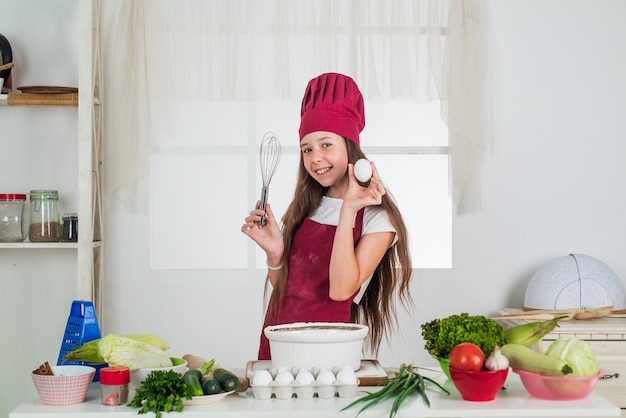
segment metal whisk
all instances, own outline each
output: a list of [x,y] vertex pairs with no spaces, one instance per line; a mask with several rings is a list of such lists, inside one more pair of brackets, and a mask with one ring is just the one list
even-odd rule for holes
[[[269,185],[276,170],[281,157],[281,146],[279,141],[275,134],[271,132],[267,132],[263,138],[260,147],[260,166],[263,185],[262,189],[259,209],[264,210],[266,206],[269,192]],[[263,217],[259,223],[259,227],[263,227],[265,223],[266,217]]]

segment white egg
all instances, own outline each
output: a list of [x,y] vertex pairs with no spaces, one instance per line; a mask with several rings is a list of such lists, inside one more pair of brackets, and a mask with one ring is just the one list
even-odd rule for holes
[[344,366],[337,374],[337,380],[342,384],[348,385],[352,385],[357,383],[357,378],[355,372],[351,368],[345,367]]
[[272,382],[272,376],[268,370],[262,369],[254,372],[253,378],[252,381],[252,386],[265,386],[270,385],[268,384]]
[[303,370],[300,370],[295,379],[298,382],[303,385],[311,385],[314,380],[315,380],[313,374],[309,371],[305,369],[301,369]]
[[292,373],[286,370],[278,373],[275,379],[275,382],[279,385],[288,385],[292,382],[294,381],[294,377]]
[[333,384],[335,380],[335,376],[331,371],[327,369],[322,369],[324,370],[321,370],[317,377],[317,381],[321,384],[328,385]]
[[371,178],[372,174],[372,168],[369,160],[361,158],[354,165],[354,172],[356,177],[360,182],[364,183],[368,182]]

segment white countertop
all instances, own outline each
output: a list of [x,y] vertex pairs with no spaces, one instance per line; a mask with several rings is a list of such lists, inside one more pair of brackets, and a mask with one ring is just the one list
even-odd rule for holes
[[[504,390],[499,393],[495,401],[487,402],[473,402],[463,401],[451,382],[446,379],[441,372],[431,372],[420,368],[422,375],[436,378],[440,382],[451,392],[449,396],[434,387],[427,392],[431,405],[429,409],[417,395],[409,396],[397,414],[396,418],[419,417],[583,417],[620,416],[621,409],[596,393],[582,400],[572,401],[548,401],[530,396],[522,385],[517,374],[510,372]],[[360,408],[355,407],[343,412],[339,412],[342,408],[374,388],[361,387],[355,398],[310,399],[306,400],[294,398],[283,400],[273,398],[268,400],[256,400],[250,389],[244,393],[230,395],[220,402],[210,405],[185,407],[181,417],[203,417],[302,418],[311,417],[320,418],[331,417],[350,418],[355,417]],[[138,417],[138,409],[125,406],[105,406],[100,403],[99,384],[92,384],[86,402],[77,405],[56,407],[43,405],[37,399],[21,404],[10,413],[9,418],[32,418],[36,417],[55,418],[96,418],[114,415],[118,417]],[[391,402],[387,401],[363,412],[358,416],[364,418],[388,418]],[[181,416],[176,413],[163,417],[174,418]]]

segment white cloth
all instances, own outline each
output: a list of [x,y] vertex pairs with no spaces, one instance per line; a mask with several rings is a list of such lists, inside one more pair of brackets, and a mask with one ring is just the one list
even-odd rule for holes
[[301,99],[302,89],[310,79],[327,70],[350,74],[357,82],[366,99],[409,99],[424,102],[440,99],[442,117],[449,127],[453,200],[459,214],[470,213],[481,208],[480,176],[484,153],[492,148],[492,76],[490,23],[484,0],[465,1],[461,0],[326,1],[306,2],[279,0],[239,0],[219,1],[193,0],[128,0],[120,3],[114,61],[119,77],[114,78],[109,104],[112,134],[107,136],[114,166],[110,172],[105,191],[135,210],[146,211],[150,155],[155,152],[155,138],[169,135],[172,104],[179,100],[237,101],[250,103],[278,99]]
[[[381,232],[396,232],[388,217],[386,212],[381,206],[367,206],[364,211],[363,224],[361,236],[372,233]],[[338,198],[333,198],[324,196],[320,205],[313,213],[310,217],[311,220],[321,224],[332,225],[336,226],[339,220],[340,210],[343,200]]]
[[[381,206],[367,206],[364,211],[361,236],[378,232],[394,232],[394,237],[391,246],[395,245],[397,238],[396,231],[390,221],[386,211]],[[318,223],[328,225],[338,225],[340,210],[343,200],[341,199],[328,197],[324,196],[320,205],[309,218]],[[354,303],[359,303],[369,284],[371,276],[363,283],[359,292],[355,298]]]

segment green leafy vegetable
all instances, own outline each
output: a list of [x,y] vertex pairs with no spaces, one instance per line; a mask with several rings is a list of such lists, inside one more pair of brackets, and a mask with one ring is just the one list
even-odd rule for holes
[[150,412],[154,412],[157,418],[161,418],[162,412],[170,412],[174,410],[178,412],[182,411],[184,407],[182,399],[192,399],[192,390],[183,380],[181,374],[171,370],[155,370],[150,372],[137,390],[134,397],[128,406],[139,408],[138,414],[145,414]]
[[[64,355],[65,360],[86,362],[94,365],[108,363],[103,357],[100,350],[100,342],[107,339],[116,340],[123,338],[134,340],[140,343],[156,347],[158,349],[164,351],[169,348],[169,344],[156,334],[138,334],[126,335],[120,338],[116,335],[112,334],[112,337],[106,336],[102,338],[92,340],[72,349],[72,351]],[[103,344],[102,349],[110,349],[111,344]],[[111,357],[110,352],[108,355]],[[157,366],[149,366],[153,367]]]
[[199,369],[202,375],[207,375],[215,370],[218,366],[214,359],[211,359],[203,364]]
[[496,346],[503,346],[507,341],[505,335],[504,328],[494,320],[483,316],[471,316],[465,312],[460,314],[453,315],[443,319],[436,319],[421,325],[422,334],[425,344],[425,348],[434,358],[448,358],[451,351],[456,345],[465,342],[470,342],[480,347],[483,351],[486,357],[490,356]]
[[114,334],[109,334],[98,341],[99,351],[103,359],[111,366],[124,366],[134,370],[141,368],[151,368],[172,366],[172,362],[168,354],[164,351],[154,346],[129,338],[118,336]]
[[389,417],[393,418],[396,414],[402,404],[411,393],[416,391],[423,400],[426,405],[430,407],[430,402],[426,393],[426,381],[435,385],[447,394],[450,392],[434,380],[418,373],[416,366],[402,364],[395,376],[385,381],[382,389],[376,392],[371,392],[346,406],[341,411],[348,409],[358,404],[363,404],[357,415],[372,406],[386,399],[394,398],[391,408]]
[[569,376],[589,376],[596,375],[601,370],[593,348],[588,342],[581,340],[574,336],[561,336],[550,344],[545,354],[549,356],[557,358],[569,364],[573,371]]

